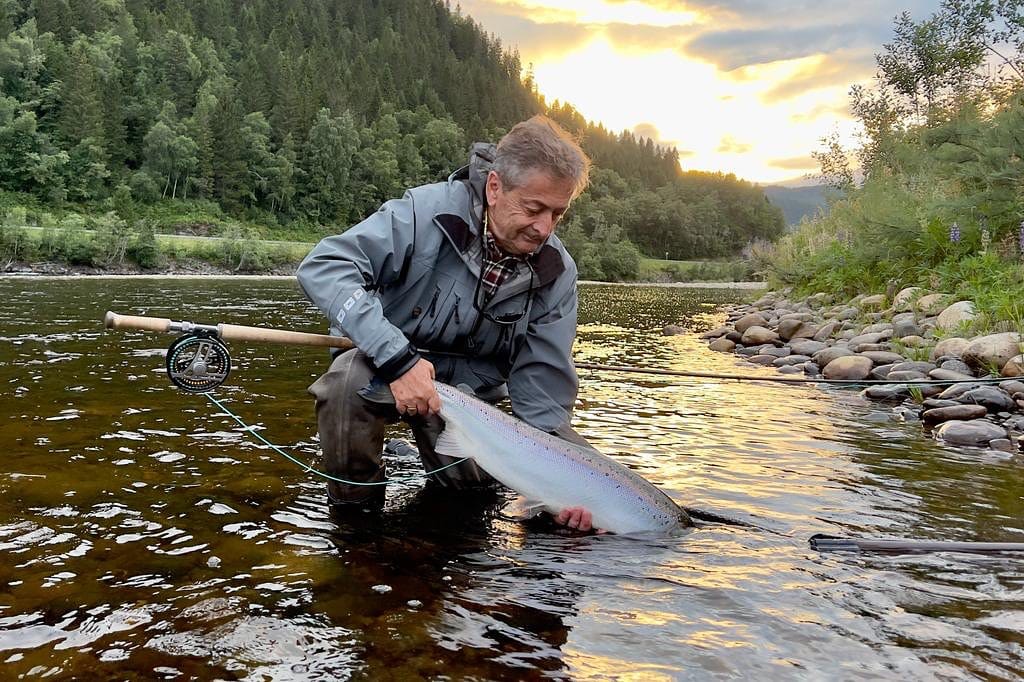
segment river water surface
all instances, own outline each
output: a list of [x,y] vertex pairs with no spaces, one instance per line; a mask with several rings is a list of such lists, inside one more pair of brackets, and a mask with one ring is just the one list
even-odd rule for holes
[[[681,504],[717,510],[776,532],[713,525],[673,537],[566,536],[544,526],[525,526],[501,513],[511,494],[461,495],[423,486],[418,459],[394,459],[385,512],[337,520],[326,513],[323,484],[260,443],[202,397],[175,390],[163,372],[165,335],[102,330],[104,311],[321,331],[321,319],[289,279],[21,279],[0,279],[0,589],[0,675],[53,679],[638,679],[1015,679],[1024,665],[1024,560],[961,555],[895,556],[821,555],[806,544],[812,533],[960,540],[1024,541],[1023,462],[1009,455],[938,446],[851,391],[584,372],[574,425],[595,445],[656,483]],[[697,332],[723,321],[722,306],[744,295],[726,290],[582,287],[577,359],[589,362],[737,373],[774,373],[707,350],[695,334],[663,338],[664,324],[682,324]],[[233,375],[215,394],[265,437],[313,464],[317,455],[312,403],[305,390],[327,363],[322,349],[235,345]]]

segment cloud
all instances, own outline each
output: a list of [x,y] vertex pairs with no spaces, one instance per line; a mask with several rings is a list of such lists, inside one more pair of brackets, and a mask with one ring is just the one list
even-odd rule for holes
[[649,138],[658,143],[660,143],[660,130],[654,125],[647,122],[642,122],[633,127],[632,131],[635,135]]
[[695,26],[649,26],[630,24],[612,23],[604,26],[602,31],[609,41],[619,48],[647,51],[653,51],[663,49],[681,50],[686,42],[695,35]]
[[600,31],[600,27],[574,23],[570,14],[553,10],[548,14],[541,14],[535,9],[515,3],[495,2],[488,0],[472,0],[464,4],[470,11],[470,16],[487,31],[498,33],[507,49],[518,49],[524,57],[524,64],[533,61],[556,58],[575,51],[578,47],[588,42]]
[[[873,53],[891,38],[894,15],[904,8],[922,17],[936,10],[939,0],[903,0],[900,7],[893,8],[890,0],[863,0],[855,9],[845,0],[631,0],[588,0],[578,6],[570,0],[564,0],[544,6],[542,0],[462,0],[462,9],[487,30],[499,33],[506,45],[516,47],[531,59],[540,60],[563,55],[600,35],[621,49],[637,51],[677,50],[685,57],[700,59],[728,72],[747,66],[843,50]],[[642,5],[664,13],[670,23],[678,17],[679,24],[634,23],[622,18],[622,10],[630,5]],[[685,14],[695,12],[698,21],[686,23]],[[598,9],[618,6],[620,10],[608,13]]]
[[621,49],[647,51],[662,49],[679,49],[695,35],[696,25],[657,25],[611,21],[581,21],[569,10],[554,8],[539,8],[513,1],[505,2],[498,0],[468,0],[464,5],[474,20],[481,24],[485,30],[498,32],[506,44],[518,47],[522,53],[546,57],[567,53],[596,36],[601,35]]
[[[841,49],[880,50],[883,44],[893,39],[893,20],[901,11],[908,11],[914,19],[921,19],[937,11],[940,0],[903,0],[896,6],[889,0],[862,0],[854,6],[846,0],[687,0],[686,6],[707,16],[704,26],[705,30],[684,48],[684,55],[693,56],[714,64],[726,72],[744,66],[800,58]],[[644,0],[658,4],[663,0]],[[728,26],[728,30],[718,30],[723,26]]]
[[719,145],[716,149],[716,152],[726,154],[744,154],[750,152],[753,148],[752,144],[738,142],[730,135],[726,135],[720,139]]
[[[725,22],[750,28],[757,27],[801,27],[862,21],[885,27],[891,26],[894,17],[904,11],[908,11],[914,19],[920,19],[936,11],[940,0],[902,0],[897,4],[889,0],[862,0],[854,5],[847,0],[684,0],[685,8],[707,17],[710,23],[720,25]],[[681,3],[676,0],[641,0],[644,4],[661,9],[678,8]],[[623,2],[626,0],[605,0],[609,2]]]
[[747,66],[801,58],[818,54],[853,49],[864,44],[875,45],[875,39],[866,27],[821,26],[801,29],[776,28],[772,29],[714,31],[701,34],[682,47],[683,54],[715,64],[722,71],[732,71]]
[[770,159],[767,165],[777,168],[788,170],[797,170],[818,169],[818,163],[816,159],[810,155],[776,159]]
[[793,114],[788,118],[792,123],[803,124],[811,122],[819,118],[826,117],[831,119],[840,118],[847,118],[851,116],[850,106],[848,100],[843,102],[823,103],[802,112]]
[[839,86],[847,87],[856,82],[870,77],[873,73],[875,64],[873,55],[848,51],[825,56],[816,63],[801,69],[788,79],[778,81],[772,88],[762,94],[761,98],[765,103],[770,104],[795,97],[812,90]]

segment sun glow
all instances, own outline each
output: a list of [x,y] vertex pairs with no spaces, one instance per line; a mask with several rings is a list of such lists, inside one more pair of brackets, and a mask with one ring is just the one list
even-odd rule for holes
[[[534,65],[535,80],[541,92],[551,101],[556,99],[570,102],[589,119],[601,122],[612,131],[631,130],[644,123],[643,133],[649,135],[654,127],[659,143],[677,146],[683,169],[722,171],[765,183],[795,177],[816,167],[809,154],[820,147],[819,140],[836,127],[835,116],[828,115],[845,96],[847,84],[818,88],[779,102],[765,102],[766,96],[777,83],[802,72],[819,59],[815,57],[756,66],[724,75],[711,64],[682,58],[676,50],[647,51],[618,48],[600,34],[585,45]],[[839,129],[843,135],[852,135],[852,125]]]
[[[704,10],[691,10],[686,2],[658,0],[460,0],[470,16],[480,16],[485,28],[501,36],[507,30],[506,46],[519,48],[523,65],[532,65],[535,84],[548,101],[568,101],[588,119],[616,132],[628,129],[662,144],[677,146],[683,169],[718,171],[765,183],[793,179],[818,169],[810,153],[822,148],[821,139],[836,131],[846,146],[854,147],[856,126],[848,111],[849,86],[870,78],[874,60],[847,45],[827,53],[806,50],[798,57],[756,62],[787,51],[742,44],[745,29],[758,30],[748,22],[757,13],[749,8],[734,11],[711,4]],[[737,30],[737,43],[691,43],[702,36]],[[751,63],[729,70],[726,65],[738,61]]]

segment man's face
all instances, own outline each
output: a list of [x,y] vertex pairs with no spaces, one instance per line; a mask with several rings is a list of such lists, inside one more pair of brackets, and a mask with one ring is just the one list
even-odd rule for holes
[[533,253],[547,240],[568,208],[573,194],[574,184],[571,180],[554,177],[545,171],[533,170],[526,174],[524,182],[514,189],[506,188],[495,171],[490,171],[486,185],[487,200],[489,207],[489,229],[496,242],[505,252],[515,255],[523,255]]

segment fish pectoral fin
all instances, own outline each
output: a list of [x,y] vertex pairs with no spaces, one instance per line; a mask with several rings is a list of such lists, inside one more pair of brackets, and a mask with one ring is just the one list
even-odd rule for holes
[[473,458],[475,453],[471,451],[470,443],[455,429],[449,424],[445,424],[447,425],[438,438],[434,448],[436,452],[452,457],[463,458]]
[[510,517],[521,520],[526,520],[531,519],[543,512],[549,510],[543,502],[528,499],[522,496],[518,496],[504,508],[503,513]]
[[372,380],[365,386],[358,390],[357,394],[365,400],[372,403],[395,405],[395,400],[388,384],[378,377],[374,376]]

